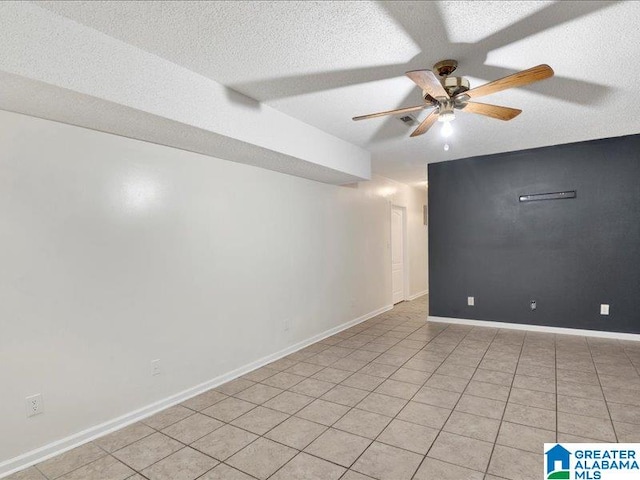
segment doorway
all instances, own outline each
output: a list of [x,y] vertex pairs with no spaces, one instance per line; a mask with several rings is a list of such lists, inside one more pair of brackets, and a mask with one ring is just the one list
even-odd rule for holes
[[391,249],[392,271],[392,300],[394,305],[405,300],[407,295],[405,293],[408,282],[406,277],[407,269],[406,226],[406,208],[392,205],[391,214]]

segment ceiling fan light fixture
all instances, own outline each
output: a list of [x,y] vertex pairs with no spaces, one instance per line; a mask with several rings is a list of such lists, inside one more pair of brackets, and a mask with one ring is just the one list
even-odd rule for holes
[[453,132],[453,128],[452,127],[450,121],[445,121],[447,122],[444,122],[441,129],[441,133],[444,138],[446,138],[450,137]]
[[452,111],[440,111],[439,115],[438,116],[438,121],[446,124],[449,123],[455,119],[455,113]]

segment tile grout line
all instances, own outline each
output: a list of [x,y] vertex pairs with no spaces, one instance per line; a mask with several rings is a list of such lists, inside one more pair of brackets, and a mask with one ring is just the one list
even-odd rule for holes
[[[350,467],[354,465],[358,460],[368,449],[382,432],[376,436],[376,439],[370,439],[370,438],[355,434],[351,432],[347,432],[333,426],[337,423],[345,416],[350,412],[355,409],[359,403],[361,403],[362,400],[355,405],[351,407],[349,407],[349,410],[332,424],[323,432],[320,436],[324,434],[328,429],[334,428],[340,431],[342,431],[349,434],[354,435],[367,440],[369,444],[357,458],[347,467],[345,471],[341,477],[345,475],[350,471]],[[364,368],[372,363],[375,363],[374,360],[385,353],[386,353],[395,346],[424,327],[426,325],[422,325],[422,326],[416,328],[411,332],[409,333],[404,337],[393,344],[389,346],[389,348],[383,352],[379,352],[381,353],[376,357],[370,361],[360,369],[355,372],[351,372],[353,373],[348,378],[354,374],[357,373]],[[439,331],[438,334],[431,338],[429,340],[422,349],[417,350],[415,354],[414,354],[410,357],[402,364],[398,366],[392,365],[388,365],[396,368],[393,373],[383,379],[382,383],[387,380],[400,369],[403,365],[409,361],[417,354],[421,351],[430,343],[436,338],[443,333],[446,329],[446,328]],[[324,458],[319,457],[309,452],[304,451],[309,445],[315,441],[315,439],[309,443],[303,450],[300,450],[301,453],[305,453],[321,460],[340,466],[341,468],[345,468],[344,465],[341,465],[331,461]],[[385,426],[383,429],[387,427],[396,417],[388,417],[385,415],[380,415],[385,417],[390,418],[390,420]],[[368,393],[366,397],[365,398],[369,396],[370,394],[375,392],[375,388],[374,390],[368,391],[367,390]],[[286,465],[286,463],[282,466],[275,472],[271,475],[274,475],[282,468]],[[407,319],[406,321],[399,325],[397,326],[402,326],[407,321],[411,321],[411,319]],[[381,334],[378,338],[385,335],[386,334]],[[411,452],[407,450],[402,449],[411,453],[415,453],[416,452]],[[392,330],[394,329],[389,329],[391,330],[387,330],[387,333]],[[424,385],[428,379],[422,384]],[[330,366],[325,367],[329,369]],[[420,385],[419,389],[422,388]],[[356,387],[350,387],[353,388],[358,388]],[[396,398],[401,398],[399,397],[393,397]],[[407,404],[408,402],[410,400],[407,400]],[[372,413],[376,413],[374,412],[369,412]],[[403,399],[401,400],[405,400],[407,399]],[[397,416],[400,412],[398,412]],[[366,328],[365,330],[362,331],[366,331]],[[347,356],[343,357],[344,358]],[[431,374],[429,377],[430,378]],[[310,378],[312,377],[307,377]],[[407,383],[409,382],[404,382]]]
[[[355,460],[347,467],[336,463],[327,459],[319,457],[309,452],[306,452],[305,449],[315,441],[315,439],[308,444],[303,450],[300,450],[301,453],[305,453],[319,459],[339,466],[346,469],[344,473],[339,477],[341,478],[345,476],[351,469],[351,468],[376,440],[377,438],[382,432],[379,433],[374,440],[367,437],[364,437],[360,435],[345,431],[333,426],[337,423],[345,416],[350,412],[356,408],[358,404],[366,398],[372,393],[374,393],[375,389],[368,392],[367,396],[365,397],[359,402],[355,405],[349,408],[347,412],[337,420],[323,432],[320,436],[316,437],[316,439],[328,431],[329,429],[334,428],[340,431],[365,439],[370,442],[369,444]],[[381,352],[377,357],[370,361],[358,371],[352,373],[352,375],[359,372],[361,370],[372,363],[375,363],[375,359],[382,355],[402,341],[416,332],[421,329],[424,325],[417,328],[402,339],[390,346],[385,352]],[[418,353],[424,349],[420,349],[413,355],[402,364],[395,369],[393,373],[384,379],[381,384],[387,380],[400,369],[403,365],[409,361]],[[439,332],[436,336],[432,338],[427,342],[424,348],[442,333],[447,329],[445,328]],[[377,414],[385,417],[390,418],[390,420],[383,429],[383,430],[397,417],[388,417],[385,415]],[[268,478],[270,478],[277,473],[281,469],[285,467],[288,462],[283,465],[275,472]],[[403,410],[401,409],[396,416]],[[394,367],[396,365],[388,365]],[[419,389],[423,387],[420,385]],[[369,413],[375,413],[374,411]],[[415,453],[414,451],[409,453]],[[350,387],[353,388],[358,388],[356,387]],[[393,397],[396,398],[401,398],[399,397]],[[426,382],[428,379],[424,381]],[[409,321],[411,320],[406,320]],[[351,377],[346,377],[349,378]],[[401,399],[404,400],[406,399]],[[404,450],[407,451],[409,450]]]
[[[401,399],[403,400],[407,400],[407,402],[391,419],[379,434],[373,439],[369,445],[352,463],[348,469],[347,472],[351,469],[370,447],[378,438],[391,423],[393,422],[409,403],[418,393],[424,386],[427,382],[433,375],[437,369],[430,373],[429,378],[427,378],[414,394],[408,399]],[[419,350],[416,354],[421,351],[425,348],[441,335],[445,333],[450,327],[449,325],[448,327],[439,332],[436,336],[429,340],[423,349]],[[455,349],[459,344],[466,336],[457,342],[456,345],[451,351],[441,362],[438,368],[442,365]],[[426,452],[421,460],[415,470],[411,476],[412,479],[419,469],[423,462],[426,457]],[[416,452],[412,452],[403,448],[394,446],[392,447],[400,449],[407,451],[411,453],[416,454]],[[403,365],[405,364],[413,358],[413,356],[402,364]],[[403,367],[400,365],[396,371]],[[435,437],[434,440],[432,443],[435,442]],[[346,475],[346,473],[342,476]]]
[[[111,457],[118,461],[120,460],[116,458],[108,452],[98,445],[93,445],[100,449],[105,454],[91,461],[64,473],[55,477],[50,477],[46,475],[43,471],[39,469],[37,464],[33,466],[48,480],[55,480],[61,478],[89,465],[93,463],[103,459],[106,457]],[[84,445],[90,445],[90,443]],[[135,469],[131,469],[135,472]],[[52,458],[57,458],[56,456]],[[124,464],[128,467],[130,466]]]
[[[498,330],[497,329],[488,345],[486,348],[480,360],[474,370],[473,374],[467,382],[465,389],[461,392],[455,392],[460,394],[459,398],[453,406],[447,418],[442,425],[428,449],[411,478],[413,479],[422,466],[427,458],[429,453],[438,439],[446,424],[455,410],[471,380],[475,374],[490,348],[490,347],[494,340]],[[456,345],[456,346],[442,362],[441,365],[444,363],[460,344],[473,330],[471,327],[464,336]]]
[[589,350],[589,353],[595,369],[596,373],[596,377],[598,380],[598,384],[600,388],[602,395],[603,400],[609,416],[609,420],[614,436],[616,443],[618,442],[618,438],[617,433],[614,426],[612,417],[608,402],[607,402],[600,376],[597,366],[593,357],[593,353],[590,342],[586,339],[587,346]]
[[505,406],[501,416],[500,421],[494,442],[489,456],[489,460],[485,469],[484,476],[489,475],[489,470],[495,449],[498,444],[498,440],[504,421],[504,417],[509,404],[509,400],[517,374],[518,368],[524,347],[526,343],[528,332],[525,332],[521,343],[517,361],[516,360],[515,368],[511,382],[509,386],[509,392],[505,401]]
[[[500,331],[500,329],[496,329],[496,331],[493,336],[482,357],[478,365],[474,371],[474,375],[480,367],[481,364],[484,359],[491,348],[491,346],[495,340],[497,336]],[[487,465],[485,468],[484,472],[480,472],[486,475],[493,453],[493,450],[495,446],[497,439],[498,431],[496,434],[496,438],[494,439],[492,449],[490,454],[488,458]],[[464,392],[463,392],[458,400],[454,406],[454,407],[451,414],[455,411],[455,406],[456,408],[458,404],[464,394]],[[503,412],[503,416],[507,405],[507,401],[505,401],[505,406]],[[515,378],[515,372],[514,372],[512,380],[512,385]],[[446,426],[446,421],[441,430]],[[473,375],[469,381],[470,384],[470,382],[473,377]],[[465,392],[468,385],[468,383],[466,387],[465,388]],[[468,333],[470,334],[473,330],[472,330]],[[500,427],[500,425],[498,430],[499,432]],[[517,368],[517,363],[516,365],[516,370]],[[447,421],[448,423],[448,418]],[[435,439],[434,442],[435,444]]]
[[559,439],[558,424],[558,401],[559,396],[558,381],[558,344],[557,340],[558,340],[557,336],[553,336],[554,344],[554,363],[555,385],[555,391],[556,389],[555,398],[555,407],[556,405],[555,412],[555,438],[556,444]]

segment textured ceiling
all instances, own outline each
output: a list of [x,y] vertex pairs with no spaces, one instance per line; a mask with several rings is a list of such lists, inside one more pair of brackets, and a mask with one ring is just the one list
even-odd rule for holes
[[[36,2],[41,6],[215,80],[301,120],[373,152],[374,172],[411,184],[424,180],[426,163],[478,155],[640,132],[640,102],[636,101],[635,80],[640,77],[640,29],[636,28],[640,12],[640,2],[309,2],[56,2]],[[502,92],[482,101],[524,109],[521,115],[509,123],[464,113],[457,114],[450,150],[445,153],[438,126],[423,136],[409,139],[410,129],[395,118],[351,122],[352,116],[421,103],[419,90],[402,74],[409,69],[428,68],[443,58],[456,58],[460,64],[458,73],[470,79],[472,86],[545,62],[553,67],[557,76],[530,87]]]

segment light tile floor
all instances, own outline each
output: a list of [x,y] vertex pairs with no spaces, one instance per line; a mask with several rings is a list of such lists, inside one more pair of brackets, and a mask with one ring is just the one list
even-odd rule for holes
[[128,427],[9,477],[13,480],[125,480],[248,480],[252,479],[295,480],[410,480],[524,480],[541,478],[543,442],[640,442],[640,343],[509,330],[426,323],[427,297],[423,297],[372,319]]

